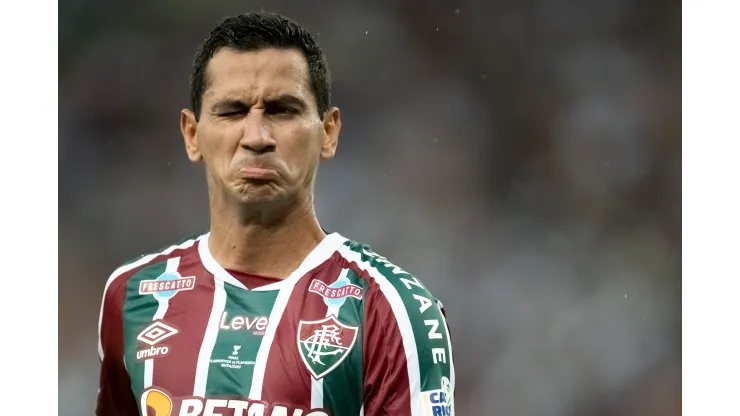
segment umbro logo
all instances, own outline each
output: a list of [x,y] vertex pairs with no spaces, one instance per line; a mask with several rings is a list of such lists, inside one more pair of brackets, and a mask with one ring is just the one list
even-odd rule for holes
[[154,345],[178,333],[178,330],[160,320],[157,320],[140,332],[136,339],[148,345]]
[[136,350],[136,358],[140,360],[145,359],[150,359],[168,354],[170,348],[166,345],[158,346],[159,343],[175,335],[179,332],[176,328],[166,324],[161,320],[157,320],[140,332],[136,339],[150,347]]

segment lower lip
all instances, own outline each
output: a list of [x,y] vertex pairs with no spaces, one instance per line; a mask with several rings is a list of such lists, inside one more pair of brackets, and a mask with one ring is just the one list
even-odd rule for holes
[[240,176],[250,179],[258,179],[263,180],[276,179],[278,176],[277,171],[269,169],[253,168],[243,168],[239,170]]

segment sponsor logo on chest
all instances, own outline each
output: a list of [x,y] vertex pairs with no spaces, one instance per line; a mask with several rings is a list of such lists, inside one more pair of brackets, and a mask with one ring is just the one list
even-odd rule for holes
[[230,331],[245,331],[250,332],[254,335],[264,335],[270,319],[266,316],[255,316],[251,317],[244,315],[236,315],[229,317],[228,312],[224,311],[221,316],[219,327],[221,330]]
[[330,416],[327,412],[321,409],[308,409],[301,407],[272,404],[261,401],[241,399],[219,399],[196,397],[174,398],[163,389],[154,387],[145,391],[140,398],[141,414],[152,416],[218,416],[228,414],[247,416],[285,416],[290,415],[313,416]]
[[345,302],[347,297],[351,297],[359,300],[362,299],[362,288],[351,283],[346,277],[341,277],[329,285],[318,279],[313,279],[309,287],[309,292],[315,293],[322,296],[326,304],[331,307],[341,307]]
[[182,277],[178,272],[166,272],[153,280],[141,280],[138,294],[145,295],[152,294],[157,300],[168,300],[175,296],[179,291],[192,290],[195,285],[195,276]]

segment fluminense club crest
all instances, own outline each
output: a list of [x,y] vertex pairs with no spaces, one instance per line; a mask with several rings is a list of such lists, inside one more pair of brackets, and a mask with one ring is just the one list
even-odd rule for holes
[[298,328],[297,340],[300,353],[302,358],[310,373],[318,380],[336,368],[347,356],[354,345],[357,335],[358,327],[347,326],[339,321],[332,315],[322,320],[314,321],[300,321]]

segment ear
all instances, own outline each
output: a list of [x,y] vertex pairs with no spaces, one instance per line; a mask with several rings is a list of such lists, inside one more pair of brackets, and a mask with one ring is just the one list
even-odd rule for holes
[[332,107],[327,111],[323,121],[324,137],[321,150],[321,158],[327,160],[334,157],[338,144],[338,139],[341,128],[341,123],[340,112],[338,108]]
[[184,139],[185,147],[189,159],[193,162],[198,162],[202,160],[202,155],[198,146],[197,133],[197,129],[198,123],[193,112],[187,109],[183,109],[181,112],[180,123],[180,127],[183,138]]

